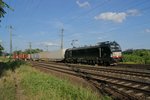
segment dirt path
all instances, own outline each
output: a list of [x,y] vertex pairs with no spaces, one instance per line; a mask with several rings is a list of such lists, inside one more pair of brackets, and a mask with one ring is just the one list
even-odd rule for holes
[[23,90],[20,85],[20,80],[18,75],[17,72],[14,72],[14,76],[15,88],[16,96],[16,100],[27,100],[27,97],[23,94]]

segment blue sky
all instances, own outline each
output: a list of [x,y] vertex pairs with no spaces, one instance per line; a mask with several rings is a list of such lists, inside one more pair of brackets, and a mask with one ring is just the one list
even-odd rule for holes
[[64,48],[68,48],[72,47],[71,44],[72,40],[79,40],[75,42],[75,46],[94,45],[98,42],[107,41],[117,41],[120,45],[123,50],[134,48],[132,49],[142,49],[140,48],[150,49],[150,0],[4,0],[8,4],[15,10],[13,11],[6,9],[7,13],[4,18],[1,18],[2,22],[0,24],[0,40],[5,48],[5,50],[9,52],[9,35],[8,26],[12,24],[13,30],[13,50],[23,50],[29,48],[29,42],[33,43],[32,44],[32,48],[40,48],[46,50],[46,46],[48,46],[50,50],[59,49],[60,47],[61,33],[61,29],[64,28]]

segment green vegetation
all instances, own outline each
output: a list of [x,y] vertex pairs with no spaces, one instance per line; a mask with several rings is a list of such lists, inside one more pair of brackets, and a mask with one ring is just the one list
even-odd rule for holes
[[10,59],[0,56],[0,62],[8,62],[9,60]]
[[4,73],[8,70],[12,71],[13,72],[14,72],[16,68],[20,67],[21,64],[25,64],[24,63],[23,61],[12,61],[8,60],[7,62],[0,62],[0,77],[1,77],[6,74]]
[[0,78],[0,100],[15,100],[15,84],[13,74],[14,73],[10,70],[9,70],[6,72],[5,73],[3,76],[3,77]]
[[[54,76],[51,76],[45,73],[41,72],[30,66],[21,61],[11,61],[13,62],[1,63],[1,64],[6,67],[1,67],[0,84],[0,100],[16,100],[18,95],[17,96],[18,92],[17,91],[21,91],[23,92],[19,92],[19,94],[21,98],[19,99],[34,100],[99,100],[100,98],[97,93],[93,93],[91,89],[85,89],[85,88],[73,85],[67,80],[63,80],[58,78]],[[100,99],[106,100],[110,100],[110,98],[106,96],[107,97],[103,97]],[[23,64],[25,65],[20,65]],[[17,88],[16,86],[17,84]]]
[[150,64],[150,50],[143,49],[139,49],[135,50],[129,49],[131,50],[127,50],[123,52],[123,62],[133,64]]

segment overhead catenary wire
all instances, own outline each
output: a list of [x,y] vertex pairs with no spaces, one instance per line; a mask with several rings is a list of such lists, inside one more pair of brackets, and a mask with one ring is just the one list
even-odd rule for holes
[[90,10],[83,13],[70,20],[65,23],[66,24],[72,23],[72,22],[77,20],[79,18],[83,16],[88,14],[96,9],[105,5],[106,5],[107,2],[111,0],[106,0],[104,1],[101,3],[100,3],[94,7],[90,9]]
[[[89,28],[91,28],[90,24],[91,25],[93,25],[91,26],[95,28],[96,27],[92,24],[96,22],[92,21],[94,22],[88,21],[89,22],[85,24],[87,25],[84,25],[85,23],[82,25],[81,23],[80,25],[88,29]],[[149,7],[146,7],[140,10],[141,11],[148,10]],[[136,3],[136,6],[132,6],[132,7],[136,7],[137,5]],[[140,5],[141,2],[137,3]],[[130,8],[125,9],[128,10]],[[138,26],[140,24],[139,22]],[[130,5],[130,7],[131,7],[131,6]],[[87,26],[88,26],[88,27],[87,28]],[[82,29],[83,29],[83,28],[82,27]]]
[[38,13],[39,8],[42,3],[43,2],[45,1],[39,0],[38,1],[37,3],[37,0],[36,0],[35,7],[34,5],[34,9],[29,15],[29,17],[32,17],[37,11]]

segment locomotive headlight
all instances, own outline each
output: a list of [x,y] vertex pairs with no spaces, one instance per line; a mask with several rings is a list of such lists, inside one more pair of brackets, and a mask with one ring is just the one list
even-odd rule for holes
[[113,57],[113,53],[112,52],[111,57]]

